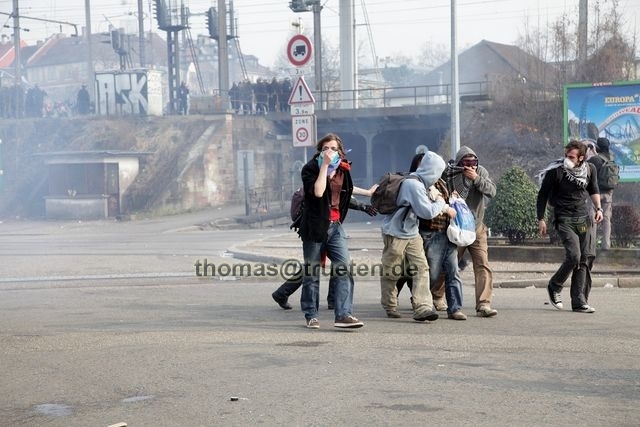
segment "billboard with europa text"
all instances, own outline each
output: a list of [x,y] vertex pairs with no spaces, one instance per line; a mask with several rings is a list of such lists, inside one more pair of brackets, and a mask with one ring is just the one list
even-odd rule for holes
[[640,182],[640,81],[627,81],[623,82],[575,84],[564,86],[564,106],[565,142],[574,139],[595,141],[599,137],[606,137],[611,141],[610,150],[614,153],[616,161],[620,166],[620,179],[624,182]]

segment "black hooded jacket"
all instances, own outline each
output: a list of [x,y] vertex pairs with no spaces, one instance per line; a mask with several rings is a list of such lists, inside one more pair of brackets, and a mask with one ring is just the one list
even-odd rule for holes
[[[302,168],[301,175],[305,195],[304,198],[304,209],[302,219],[298,233],[303,241],[324,242],[327,240],[327,233],[330,223],[329,214],[330,210],[331,190],[329,182],[324,193],[320,198],[315,196],[314,189],[314,185],[320,171],[317,161],[318,153]],[[340,222],[344,222],[348,211],[353,189],[353,184],[351,176],[348,170],[343,169],[344,178],[341,191],[339,207],[340,215]]]

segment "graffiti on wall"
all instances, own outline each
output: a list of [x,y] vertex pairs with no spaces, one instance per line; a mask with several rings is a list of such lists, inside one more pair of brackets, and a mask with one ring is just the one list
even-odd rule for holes
[[[96,99],[97,113],[103,115],[152,115],[157,114],[158,106],[154,105],[158,102],[157,93],[159,89],[160,80],[154,72],[144,71],[137,71],[123,72],[119,71],[100,73],[96,73]],[[160,114],[162,109],[160,100]]]

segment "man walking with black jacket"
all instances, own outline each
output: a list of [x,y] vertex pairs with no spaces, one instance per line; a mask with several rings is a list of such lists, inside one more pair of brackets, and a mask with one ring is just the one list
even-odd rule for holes
[[[571,276],[571,284],[570,293],[573,312],[594,313],[595,309],[587,304],[592,282],[590,273],[595,257],[595,240],[590,230],[593,219],[597,224],[602,221],[602,211],[598,189],[596,168],[590,163],[586,162],[586,146],[578,141],[571,141],[565,148],[565,155],[563,164],[554,169],[547,171],[538,194],[536,207],[540,235],[547,235],[547,226],[545,220],[545,213],[548,202],[554,209],[554,225],[565,248],[565,260],[550,280],[547,288],[551,305],[560,310],[564,307],[560,295],[565,281]],[[591,217],[587,203],[588,196],[596,209],[595,218]]]

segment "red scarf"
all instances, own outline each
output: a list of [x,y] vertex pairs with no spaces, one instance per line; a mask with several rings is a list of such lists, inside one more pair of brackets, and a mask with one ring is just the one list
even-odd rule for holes
[[340,163],[338,168],[335,174],[330,178],[329,182],[331,191],[331,195],[330,208],[339,209],[340,196],[344,179],[344,175],[343,171],[350,171],[351,166],[344,158]]

